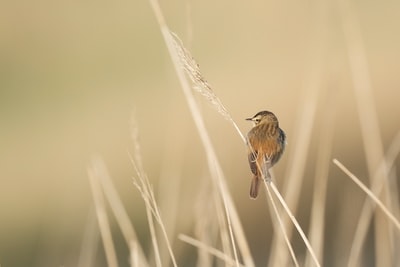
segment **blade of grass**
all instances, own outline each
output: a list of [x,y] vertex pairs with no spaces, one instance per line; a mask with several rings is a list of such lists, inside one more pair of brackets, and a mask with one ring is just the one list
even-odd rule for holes
[[[221,224],[226,224],[218,217],[224,217],[222,202],[219,196],[217,196],[218,193],[214,186],[212,186],[208,176],[210,174],[206,174],[205,179],[201,179],[202,184],[199,188],[199,193],[196,198],[195,214],[196,213],[194,232],[194,239],[201,240],[204,244],[208,244],[211,246],[217,246],[219,243],[219,237],[221,237]],[[214,257],[210,254],[202,249],[198,249],[197,263],[196,266],[200,267],[213,265]],[[227,241],[221,240],[222,246],[223,246],[226,241],[229,248],[230,246],[229,236],[226,236]],[[213,201],[203,201],[209,198],[211,194],[213,197]],[[216,218],[218,216],[210,216],[210,214],[215,214],[220,215]],[[222,250],[225,254],[226,248],[222,247]],[[225,256],[232,258],[231,254]],[[221,207],[217,207],[218,204]]]
[[[323,262],[324,238],[325,213],[326,207],[325,205],[326,201],[327,187],[331,153],[334,133],[336,106],[336,95],[327,94],[326,98],[327,102],[324,106],[323,110],[319,111],[323,114],[323,120],[321,128],[318,153],[316,162],[312,205],[311,212],[311,219],[309,229],[309,236],[310,242],[315,251],[316,255],[320,262]],[[311,261],[310,254],[307,254],[305,264],[305,266],[311,266]]]
[[97,170],[89,167],[88,174],[91,188],[94,201],[97,218],[102,239],[107,261],[108,267],[117,267],[118,265],[115,249],[113,243],[110,227],[107,216],[103,195],[101,190],[101,186],[99,180]]
[[130,156],[132,164],[135,170],[137,175],[137,180],[134,176],[133,179],[134,185],[136,186],[145,202],[149,223],[151,233],[153,240],[153,245],[155,246],[156,260],[160,264],[160,257],[158,251],[158,247],[156,239],[155,231],[153,227],[153,218],[151,214],[153,215],[160,227],[168,250],[172,261],[173,266],[177,267],[176,260],[166,231],[165,226],[161,217],[157,203],[151,186],[148,178],[144,170],[142,163],[140,150],[138,127],[132,116],[131,130],[132,138],[135,147],[133,156]]
[[[349,257],[348,266],[355,266],[359,265],[359,260],[361,252],[362,246],[364,242],[368,228],[370,224],[375,205],[367,198],[364,202],[361,213],[359,217],[351,248]],[[380,168],[387,168],[389,171],[393,166],[396,158],[400,152],[400,132],[398,132],[391,143],[385,157],[381,162],[375,174],[377,177],[381,172]],[[379,196],[383,187],[383,181],[375,177],[372,180],[372,185],[371,190],[374,194]],[[394,199],[398,199],[394,193]]]
[[268,184],[272,189],[276,197],[277,197],[284,208],[288,216],[299,233],[305,244],[316,266],[320,267],[320,264],[311,245],[308,240],[304,232],[300,226],[297,220],[289,208],[285,201],[281,195],[273,182],[268,183]]
[[290,252],[290,254],[296,267],[300,267],[299,266],[296,256],[292,247],[289,239],[285,229],[285,225],[283,223],[280,215],[274,200],[272,196],[272,194],[269,188],[268,183],[265,179],[263,179],[266,189],[266,193],[268,198],[269,198],[271,205],[273,208],[275,214],[275,218],[277,219],[280,229],[281,230],[286,243]]
[[372,191],[367,187],[352,173],[341,163],[336,159],[333,159],[334,164],[336,165],[362,189],[374,202],[386,215],[395,226],[400,230],[400,223],[395,217],[383,203],[382,201],[378,199]]
[[[183,234],[179,234],[179,239],[208,253],[224,261],[229,266],[234,266],[236,265],[236,261],[230,257],[229,257],[223,252],[219,250],[209,246],[200,241],[197,240],[193,238]],[[244,266],[240,264],[239,267],[244,267]]]
[[[247,242],[244,235],[242,227],[225,182],[224,176],[207,132],[201,114],[191,91],[191,87],[182,68],[181,63],[176,44],[177,44],[170,32],[166,24],[159,6],[157,0],[149,0],[154,11],[174,66],[176,72],[191,112],[194,121],[199,133],[205,149],[209,168],[216,186],[219,190],[223,201],[228,228],[230,233],[231,243],[237,266],[239,265],[238,257],[236,248],[235,239],[233,236],[233,230],[236,234],[238,243],[242,253],[243,258],[247,266],[254,266],[254,263],[251,257]],[[235,229],[233,229],[230,215],[233,218]]]
[[[290,150],[283,188],[283,193],[287,204],[294,214],[296,212],[304,177],[304,173],[307,163],[307,159],[309,151],[309,147],[312,140],[312,131],[314,124],[320,89],[321,91],[321,83],[323,76],[323,65],[326,53],[324,43],[324,33],[326,32],[321,25],[323,25],[322,18],[318,18],[315,25],[318,25],[313,36],[315,40],[312,43],[312,52],[310,56],[311,63],[306,77],[304,93],[300,101],[299,109],[294,133],[290,143],[294,146],[289,148]],[[284,245],[282,236],[279,232],[274,235],[270,257],[268,266],[286,266],[288,257],[287,250],[279,249]],[[282,219],[286,228],[287,233],[290,239],[292,231],[292,227],[287,216],[283,216]],[[325,5],[323,2],[318,8],[322,10]]]
[[[177,35],[172,33],[172,41],[178,55],[180,65],[192,82],[193,84],[193,89],[205,97],[217,110],[222,116],[230,122],[239,133],[243,140],[245,140],[238,127],[218,97],[215,95],[210,86],[201,73],[198,65],[194,60],[189,51],[184,47],[182,42]],[[211,172],[214,173],[214,181],[219,189],[224,204],[223,206],[225,210],[227,227],[221,227],[221,236],[223,245],[226,253],[230,254],[230,249],[227,248],[224,230],[228,228],[232,245],[233,253],[237,259],[237,254],[231,227],[231,219],[228,213],[227,205],[234,207],[230,201],[230,196],[228,191],[226,191],[225,179],[223,178],[223,174],[210,141],[207,133],[203,134],[200,134],[204,145],[209,154],[207,154]],[[205,130],[203,122],[201,124],[197,124],[199,132]],[[245,254],[246,246],[246,243],[241,246],[243,257],[246,258]],[[192,112],[196,112],[196,114],[200,114],[200,113],[196,105],[192,107]],[[192,92],[188,90],[186,97],[193,98]],[[239,243],[243,243],[240,238],[238,238]],[[216,165],[214,169],[211,169],[212,165]],[[190,104],[195,102],[187,100]],[[210,164],[211,161],[214,164]],[[218,215],[223,213],[217,213]],[[232,216],[235,217],[234,213]],[[201,115],[200,118],[202,120]]]
[[[357,19],[356,12],[350,1],[340,0],[339,3],[342,26],[346,43],[356,102],[362,133],[362,137],[366,154],[367,165],[370,178],[372,179],[378,165],[384,154],[383,151],[382,139],[380,133],[377,113],[375,107],[371,78],[369,73],[367,57],[364,43],[362,38],[361,29]],[[392,245],[391,238],[393,235],[393,229],[391,228],[387,219],[380,211],[375,213],[375,257],[377,266],[393,266],[392,258],[390,254]],[[390,206],[389,184],[387,183],[388,171],[384,168],[380,174],[376,178],[384,181],[382,195],[384,203]]]
[[[289,160],[286,178],[284,183],[283,190],[288,206],[295,212],[297,208],[298,201],[300,194],[304,176],[304,172],[306,165],[308,151],[311,140],[311,136],[317,104],[320,74],[319,66],[318,68],[316,68],[311,76],[315,78],[310,78],[310,85],[307,87],[302,104],[302,109],[299,113],[298,123],[296,127],[294,138],[294,140],[290,143],[294,145],[289,156]],[[282,266],[286,265],[287,257],[287,251],[280,249],[283,245],[282,235],[278,233],[274,236],[270,257],[269,266]],[[283,216],[282,218],[290,239],[292,227],[289,223],[289,219],[287,216]]]
[[[218,244],[219,228],[219,222],[217,222],[215,216],[210,216],[210,214],[216,214],[216,205],[217,201],[214,196],[214,202],[208,201],[203,200],[209,198],[210,194],[216,194],[214,187],[210,186],[210,179],[201,179],[201,184],[199,188],[199,193],[196,198],[195,211],[196,217],[194,221],[194,235],[197,240],[202,240],[203,243],[208,244]],[[200,267],[207,266],[212,266],[213,259],[212,255],[203,250],[199,249],[197,251],[197,261],[196,266]],[[220,198],[218,198],[218,199],[220,203]]]
[[157,237],[154,225],[153,217],[151,211],[151,210],[149,207],[150,204],[146,204],[146,214],[148,221],[153,248],[156,264],[157,267],[161,267],[162,265],[161,258],[159,250],[159,246],[158,244]]
[[[289,143],[294,145],[290,151],[285,177],[283,188],[283,195],[288,206],[294,214],[296,213],[302,186],[304,179],[304,172],[306,167],[310,144],[312,141],[312,130],[314,125],[320,91],[322,91],[321,85],[324,79],[325,63],[327,55],[328,41],[327,19],[329,10],[328,1],[318,1],[313,7],[313,12],[310,18],[313,22],[313,26],[310,31],[309,54],[308,59],[309,63],[305,74],[304,93],[300,103],[295,128]],[[288,255],[286,250],[280,250],[283,244],[282,235],[275,234],[270,255],[269,266],[286,266]],[[292,225],[290,224],[287,216],[283,216],[283,221],[290,239],[292,230]]]
[[212,192],[213,199],[215,210],[216,217],[217,219],[219,232],[222,248],[225,253],[228,257],[232,257],[233,252],[231,248],[230,241],[230,233],[225,219],[224,212],[224,204],[223,204],[221,199],[219,196],[219,191],[214,188]]
[[91,208],[89,212],[85,228],[79,259],[77,267],[89,267],[93,266],[94,256],[98,246],[99,232],[97,225],[97,220],[94,208]]
[[133,267],[140,267],[139,262],[139,255],[138,248],[139,246],[137,242],[133,241],[129,244],[130,256],[130,266]]
[[202,74],[200,70],[199,66],[190,53],[185,47],[182,42],[176,34],[170,33],[173,38],[173,43],[178,55],[180,65],[192,82],[193,86],[192,88],[206,98],[213,106],[223,117],[230,122],[240,136],[245,143],[246,141],[244,136],[230,114],[225,107],[222,102],[213,91],[211,87]]
[[[181,108],[173,101],[166,110],[171,110],[168,114],[164,114],[165,118],[169,126],[164,131],[165,144],[162,153],[163,155],[161,168],[158,183],[157,196],[158,198],[159,208],[163,216],[163,219],[169,239],[174,241],[176,234],[177,228],[179,225],[179,220],[181,217],[179,211],[179,204],[181,200],[181,194],[182,171],[184,168],[185,147],[187,138],[187,132],[181,127],[180,122],[176,120]],[[161,262],[166,263],[169,257],[169,253],[164,246],[160,247]],[[157,236],[162,236],[161,229],[157,227],[156,232]],[[170,140],[180,140],[177,142]],[[174,93],[175,96],[179,91]],[[179,128],[179,131],[175,130]]]
[[[122,232],[128,247],[131,242],[137,242],[137,235],[134,229],[127,213],[124,207],[120,198],[113,182],[104,163],[101,159],[96,157],[92,159],[92,168],[97,169],[98,177],[101,183],[102,189],[110,205],[119,226]],[[141,247],[137,247],[140,262],[142,266],[148,266],[148,264],[142,248]]]

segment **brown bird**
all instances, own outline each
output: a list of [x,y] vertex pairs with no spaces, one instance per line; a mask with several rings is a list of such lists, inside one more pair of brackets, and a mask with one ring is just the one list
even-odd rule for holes
[[283,130],[279,128],[279,123],[277,117],[272,112],[266,111],[259,112],[251,118],[245,119],[254,122],[254,127],[249,132],[247,136],[248,152],[248,160],[253,176],[250,189],[250,196],[253,200],[257,197],[259,189],[259,185],[262,178],[266,179],[267,181],[271,179],[269,172],[269,170],[280,158],[284,151],[286,142],[286,136]]

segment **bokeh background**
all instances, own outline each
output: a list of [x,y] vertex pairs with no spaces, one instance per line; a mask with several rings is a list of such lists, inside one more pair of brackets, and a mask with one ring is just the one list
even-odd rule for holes
[[[146,252],[151,249],[143,201],[132,182],[134,171],[128,155],[133,148],[130,129],[131,117],[135,116],[140,134],[143,162],[157,196],[177,198],[179,204],[173,213],[175,231],[191,234],[196,220],[196,205],[207,200],[205,196],[210,184],[205,154],[154,15],[148,1],[5,1],[0,6],[0,266],[76,266],[79,261],[83,239],[93,216],[93,203],[86,169],[94,154],[104,159]],[[243,119],[267,108],[275,113],[288,137],[288,148],[280,163],[274,169],[278,187],[282,186],[293,149],[301,112],[308,105],[310,88],[318,102],[301,193],[297,218],[307,232],[308,228],[317,148],[327,104],[335,109],[332,157],[340,160],[368,185],[368,173],[342,20],[340,1],[172,1],[160,1],[169,28],[178,34],[199,64],[203,74],[244,133],[252,127]],[[399,130],[400,98],[400,1],[350,1],[359,27],[366,55],[374,103],[385,150]],[[206,100],[199,96],[198,101],[241,219],[257,266],[266,266],[273,233],[270,216],[264,195],[256,201],[251,201],[248,196],[250,177],[245,147],[236,131]],[[329,175],[326,213],[325,266],[341,266],[345,263],[359,210],[366,195],[331,163]],[[194,258],[195,251],[173,237],[179,264],[187,267]],[[121,266],[128,266],[128,250],[112,218],[113,233]],[[100,239],[94,266],[106,266]],[[304,245],[295,235],[293,243],[300,256],[305,253]],[[365,250],[372,251],[375,244],[371,232]],[[373,256],[366,259],[373,266]]]

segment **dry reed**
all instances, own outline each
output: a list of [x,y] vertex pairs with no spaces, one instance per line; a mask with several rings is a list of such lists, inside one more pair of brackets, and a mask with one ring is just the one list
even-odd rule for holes
[[156,263],[158,267],[162,265],[158,247],[159,246],[157,240],[156,233],[154,228],[153,215],[159,225],[172,261],[173,266],[177,266],[176,260],[166,231],[165,226],[161,217],[157,202],[151,185],[145,172],[142,164],[141,155],[141,149],[140,149],[138,129],[136,124],[134,120],[132,120],[131,129],[132,137],[135,147],[133,155],[131,157],[131,161],[135,170],[137,177],[133,177],[134,184],[141,194],[146,206],[146,212],[149,224],[153,245],[154,250],[156,255]]
[[99,174],[97,169],[91,167],[88,171],[89,175],[89,179],[92,191],[95,207],[96,214],[102,239],[107,261],[109,267],[117,267],[118,263],[116,254],[114,246],[110,227],[106,211],[103,193],[102,192],[99,177],[102,174]]
[[390,220],[398,229],[400,232],[400,223],[395,217],[389,210],[381,200],[366,186],[352,173],[341,163],[336,159],[333,159],[334,164],[336,164],[341,170],[357,184],[357,186],[361,188],[374,202],[386,215]]
[[[383,147],[378,124],[378,118],[375,108],[374,97],[372,91],[372,84],[369,72],[366,52],[361,32],[356,13],[351,3],[345,0],[341,0],[339,3],[341,17],[342,27],[344,33],[353,83],[353,87],[356,97],[356,106],[357,106],[362,135],[366,156],[368,170],[370,177],[384,181],[382,193],[384,203],[390,206],[390,200],[389,185],[386,181],[388,176],[388,170],[385,168],[380,169],[379,175],[374,176],[377,167],[384,154]],[[390,240],[393,232],[386,217],[378,211],[375,215],[375,238],[377,245],[375,248],[376,266],[393,266],[392,257],[390,256],[391,246]]]

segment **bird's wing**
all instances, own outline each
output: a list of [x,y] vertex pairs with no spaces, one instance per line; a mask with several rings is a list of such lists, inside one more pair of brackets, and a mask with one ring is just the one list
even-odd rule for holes
[[258,172],[257,161],[256,162],[258,153],[257,151],[249,151],[248,158],[249,163],[250,167],[251,170],[254,175],[257,175]]

